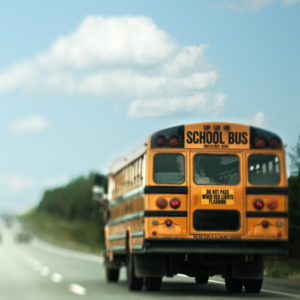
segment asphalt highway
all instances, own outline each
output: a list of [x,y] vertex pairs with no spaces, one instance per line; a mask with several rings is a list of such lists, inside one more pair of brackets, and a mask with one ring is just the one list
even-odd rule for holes
[[229,294],[226,290],[223,279],[219,277],[212,277],[207,285],[196,285],[193,278],[189,278],[183,275],[179,275],[172,278],[164,278],[161,290],[157,292],[148,292],[144,287],[142,291],[130,292],[127,288],[126,282],[125,267],[122,271],[119,283],[106,284],[102,257],[67,250],[46,243],[36,238],[30,243],[17,243],[13,240],[17,228],[7,228],[0,220],[0,231],[2,235],[2,241],[0,245],[0,300],[65,300],[82,298],[83,299],[119,300],[144,299],[174,299],[178,300],[185,299],[223,299],[295,299],[300,298],[299,290],[273,285],[264,284],[260,294],[248,294],[244,291],[240,294]]

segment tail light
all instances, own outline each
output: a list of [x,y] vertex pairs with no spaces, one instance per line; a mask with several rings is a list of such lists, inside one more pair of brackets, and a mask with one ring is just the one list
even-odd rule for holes
[[220,128],[220,125],[214,125],[214,129],[217,130],[221,129]]
[[168,142],[171,147],[176,147],[179,143],[179,138],[176,136],[172,136],[169,140],[169,142]]
[[276,210],[278,206],[278,204],[277,200],[273,199],[270,199],[268,200],[266,206],[267,204],[268,209],[272,210]]
[[172,200],[171,198],[170,205],[173,209],[178,209],[180,207],[181,203],[179,199],[175,198],[173,198]]
[[263,221],[262,223],[262,227],[265,228],[267,228],[269,226],[269,222],[267,221]]
[[277,233],[278,238],[281,238],[282,237],[282,233],[280,232]]
[[257,148],[261,148],[265,147],[266,143],[266,142],[265,138],[261,137],[257,137],[254,142],[254,143]]
[[156,204],[158,208],[162,209],[166,208],[168,203],[166,199],[161,197],[156,200]]
[[204,129],[207,130],[211,129],[210,128],[210,125],[204,125]]
[[260,210],[264,208],[264,204],[263,200],[259,199],[256,199],[253,203],[254,208],[258,210]]
[[172,220],[169,220],[169,219],[165,221],[166,226],[169,227],[172,225]]
[[163,136],[161,135],[157,137],[155,143],[159,146],[161,147],[165,145],[166,141],[166,138]]
[[224,130],[229,130],[230,128],[230,126],[229,125],[225,125],[223,126]]

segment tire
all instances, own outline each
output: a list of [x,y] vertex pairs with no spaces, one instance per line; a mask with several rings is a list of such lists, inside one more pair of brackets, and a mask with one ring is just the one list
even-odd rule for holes
[[249,293],[259,293],[261,289],[263,281],[262,279],[260,280],[245,280],[244,284],[246,292]]
[[240,280],[232,278],[225,278],[225,282],[227,290],[230,293],[240,293],[242,291],[243,287],[243,280]]
[[145,285],[147,290],[150,291],[159,291],[161,287],[162,281],[162,277],[145,277]]
[[134,259],[134,255],[130,253],[129,252],[129,247],[127,247],[128,251],[127,249],[127,283],[129,290],[141,290],[143,286],[143,284],[144,278],[139,278],[135,276],[135,270]]
[[106,281],[109,282],[118,282],[119,278],[120,269],[114,269],[106,268]]
[[209,275],[200,275],[195,277],[195,282],[198,284],[206,284],[208,283]]

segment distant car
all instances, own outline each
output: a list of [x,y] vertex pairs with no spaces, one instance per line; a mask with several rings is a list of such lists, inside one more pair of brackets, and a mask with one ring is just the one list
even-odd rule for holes
[[18,231],[15,236],[15,242],[20,243],[28,243],[32,241],[33,237],[33,236],[29,230],[25,227],[21,227]]

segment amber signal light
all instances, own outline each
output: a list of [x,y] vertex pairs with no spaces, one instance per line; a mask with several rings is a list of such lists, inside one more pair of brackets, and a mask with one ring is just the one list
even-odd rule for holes
[[273,148],[277,148],[277,147],[279,144],[279,139],[275,137],[274,137],[270,139],[268,143],[269,147]]
[[179,143],[179,138],[176,136],[172,136],[169,140],[169,142],[168,142],[171,147],[176,147]]
[[166,208],[168,203],[166,199],[162,197],[161,197],[156,200],[156,204],[158,208],[162,209]]
[[268,209],[272,210],[276,210],[278,206],[278,204],[277,200],[273,199],[270,199],[268,200],[266,206],[267,204]]
[[254,142],[254,143],[257,148],[261,148],[265,147],[266,143],[266,142],[265,138],[261,137],[257,137]]

